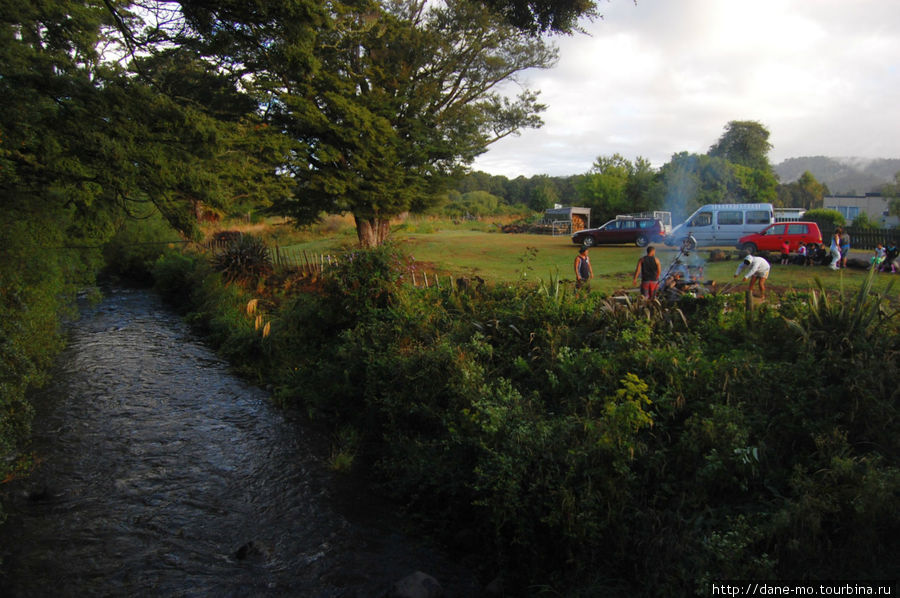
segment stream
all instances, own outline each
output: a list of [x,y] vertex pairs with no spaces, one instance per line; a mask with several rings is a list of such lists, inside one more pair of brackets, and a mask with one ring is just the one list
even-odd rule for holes
[[478,596],[479,588],[474,575],[422,540],[403,534],[399,517],[389,507],[337,482],[323,461],[325,449],[298,417],[273,406],[266,392],[237,378],[152,291],[112,288],[100,303],[82,308],[80,319],[69,325],[69,345],[59,358],[50,384],[32,395],[37,413],[32,447],[37,464],[32,475],[0,486],[0,497],[9,518],[0,528],[0,596],[5,598],[61,596],[376,597],[386,596],[395,582],[418,570],[436,577],[447,596]]

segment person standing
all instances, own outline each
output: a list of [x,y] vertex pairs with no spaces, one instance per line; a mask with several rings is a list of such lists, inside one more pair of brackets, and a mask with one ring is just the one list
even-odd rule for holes
[[790,242],[786,239],[782,241],[781,248],[781,264],[785,265],[789,264],[790,252]]
[[801,242],[798,246],[798,259],[797,263],[800,265],[804,265],[806,266],[810,265],[810,259],[808,249],[806,245]]
[[846,229],[842,229],[840,237],[840,247],[841,261],[840,268],[846,268],[847,260],[851,244],[850,236]]
[[748,291],[752,294],[754,282],[757,282],[760,289],[762,299],[765,299],[766,292],[765,287],[765,282],[769,274],[770,269],[770,265],[764,258],[751,255],[747,255],[737,269],[733,277],[738,276],[744,268],[750,268],[744,277],[744,279],[749,281]]
[[655,298],[659,282],[659,275],[661,271],[661,266],[659,261],[655,254],[655,248],[649,245],[646,250],[646,255],[638,260],[632,283],[637,286],[638,276],[641,280],[640,289],[641,294],[646,298],[651,299]]
[[886,251],[882,243],[878,242],[876,245],[875,252],[874,256],[870,260],[871,268],[876,270],[880,270],[882,264],[886,258]]
[[590,280],[593,278],[593,273],[592,266],[589,259],[587,246],[582,246],[578,254],[575,259],[574,265],[576,280],[576,290],[584,288],[589,289]]
[[842,230],[839,226],[834,232],[831,238],[830,251],[832,260],[830,266],[831,270],[839,270],[841,258],[840,250],[841,236]]

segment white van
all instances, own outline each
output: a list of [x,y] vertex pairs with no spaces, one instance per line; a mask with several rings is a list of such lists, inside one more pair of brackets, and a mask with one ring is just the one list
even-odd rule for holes
[[701,207],[682,223],[672,229],[671,233],[666,238],[666,245],[680,245],[688,235],[693,235],[698,246],[724,246],[733,247],[742,236],[758,232],[770,224],[775,223],[773,205],[770,203],[750,203],[746,204],[708,204]]

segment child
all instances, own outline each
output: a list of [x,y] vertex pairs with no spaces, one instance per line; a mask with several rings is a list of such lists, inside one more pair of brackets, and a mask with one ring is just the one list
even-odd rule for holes
[[891,241],[885,252],[885,259],[881,267],[881,271],[894,273],[898,271],[897,259],[899,253],[895,242]]
[[800,265],[804,265],[808,266],[810,263],[807,246],[803,243],[799,243],[797,251],[798,255],[797,263]]
[[881,265],[884,261],[886,256],[886,252],[882,243],[877,243],[875,250],[875,254],[870,260],[871,268],[879,269]]
[[781,264],[785,265],[789,264],[790,244],[788,240],[783,240],[781,246]]

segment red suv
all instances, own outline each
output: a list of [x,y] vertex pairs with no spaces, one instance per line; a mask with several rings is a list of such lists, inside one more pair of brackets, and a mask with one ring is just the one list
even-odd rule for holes
[[799,245],[818,244],[822,244],[822,236],[818,225],[814,222],[781,222],[770,225],[758,233],[747,235],[740,238],[737,244],[737,248],[749,253],[753,254],[759,251],[771,251],[776,252],[780,251],[784,240],[788,241],[790,245],[790,251],[796,251]]
[[578,231],[572,235],[573,243],[586,246],[592,246],[602,244],[628,244],[633,243],[640,247],[644,247],[651,242],[658,242],[665,234],[662,223],[657,218],[647,218],[633,217],[631,218],[619,218],[610,221],[598,228],[586,229]]

